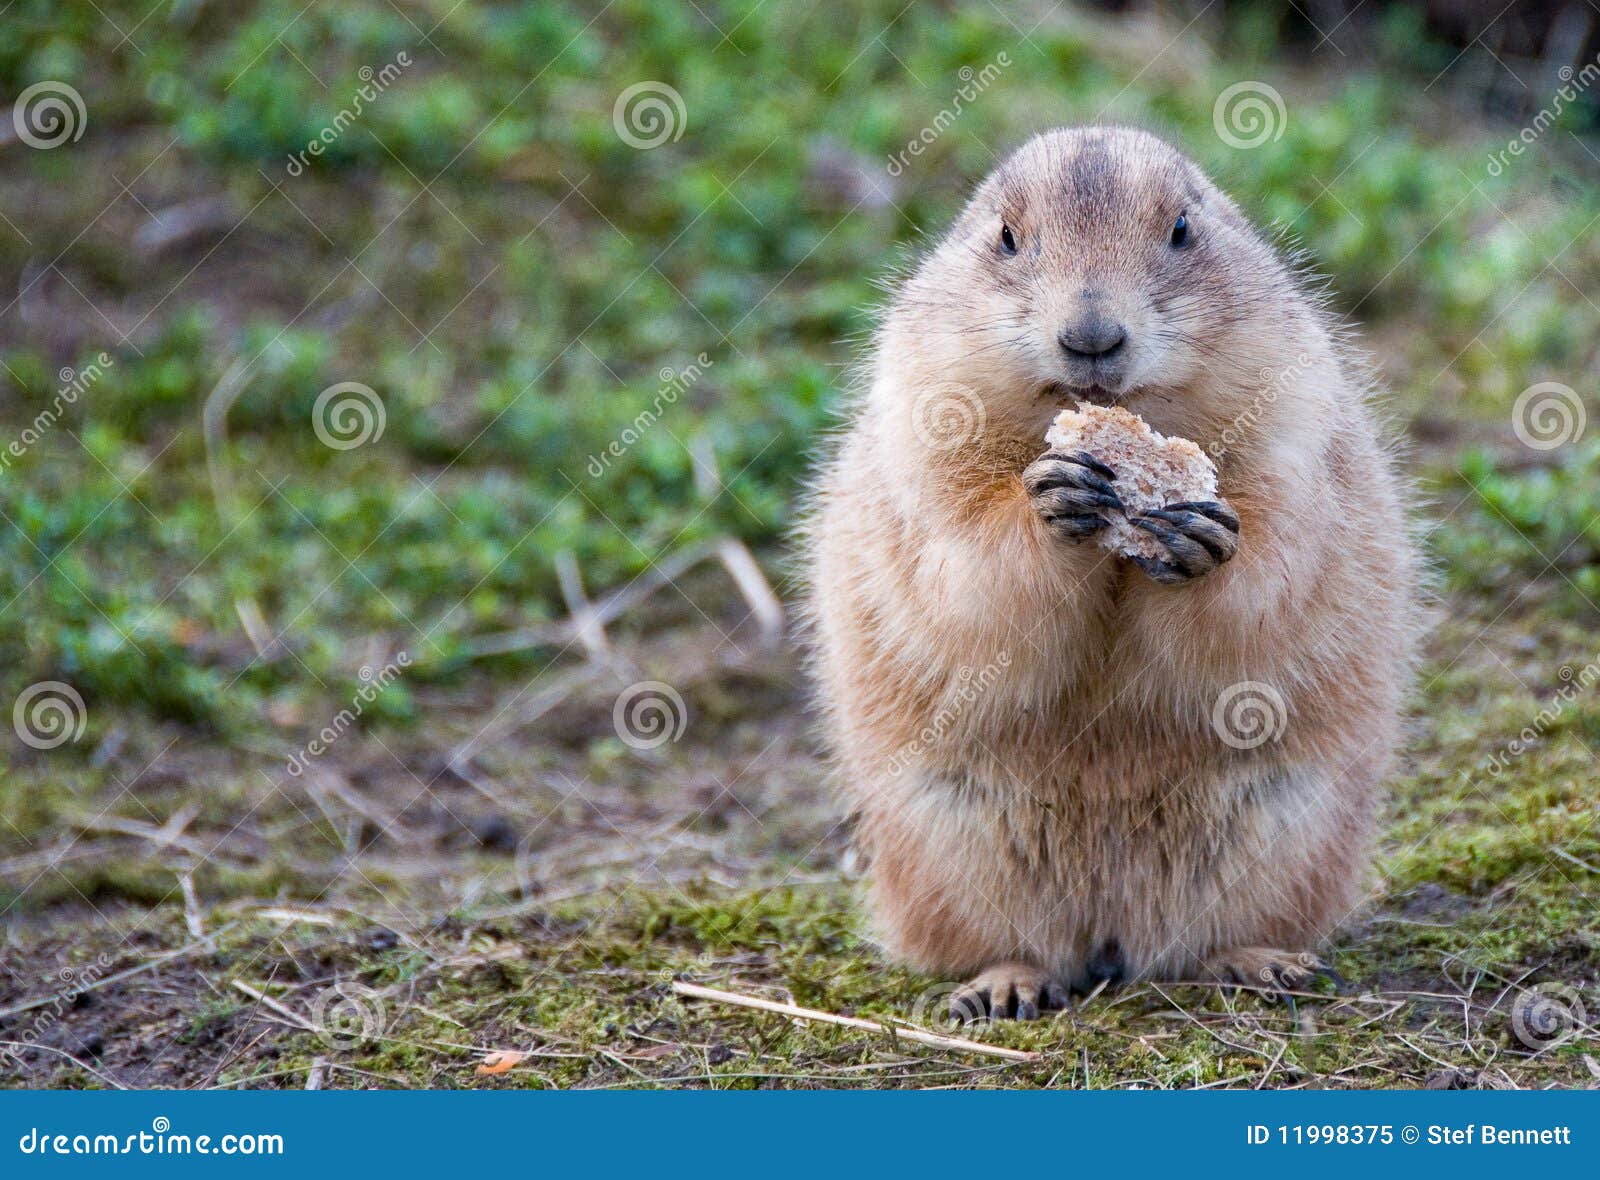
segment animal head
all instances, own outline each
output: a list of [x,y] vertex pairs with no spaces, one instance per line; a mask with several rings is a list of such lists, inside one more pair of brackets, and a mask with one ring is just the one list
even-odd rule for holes
[[1153,135],[1138,130],[1093,127],[1058,130],[1035,137],[1012,154],[981,184],[952,228],[905,286],[888,328],[898,338],[890,347],[925,351],[913,360],[947,386],[972,391],[991,427],[1010,427],[1034,436],[1057,410],[1080,400],[1123,404],[1153,421],[1191,429],[1228,415],[1227,404],[1214,404],[1220,391],[1244,391],[1264,368],[1263,325],[1282,318],[1293,297],[1289,274],[1234,204],[1185,156]]

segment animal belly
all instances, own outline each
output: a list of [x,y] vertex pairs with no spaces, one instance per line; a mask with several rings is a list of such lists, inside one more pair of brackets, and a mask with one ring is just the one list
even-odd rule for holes
[[1240,943],[1279,945],[1316,925],[1304,912],[1317,907],[1301,882],[1312,878],[1333,821],[1326,793],[1301,790],[1307,778],[1289,769],[1243,760],[1236,766],[1186,767],[1141,782],[1122,777],[1120,790],[1097,775],[1063,771],[1029,785],[982,785],[976,779],[923,785],[914,804],[897,810],[876,872],[892,878],[885,892],[912,903],[887,916],[910,937],[890,937],[918,959],[936,963],[990,962],[1010,958],[1039,962],[1078,984],[1117,978],[1192,976],[1206,956]]

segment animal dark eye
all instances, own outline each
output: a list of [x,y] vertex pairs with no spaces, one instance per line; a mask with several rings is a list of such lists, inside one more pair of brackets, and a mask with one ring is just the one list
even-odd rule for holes
[[1000,236],[1001,250],[1007,255],[1015,255],[1017,251],[1017,244],[1013,232],[1009,226],[1003,224]]
[[1177,249],[1187,245],[1189,228],[1187,220],[1185,215],[1179,215],[1174,224],[1170,236],[1170,244]]

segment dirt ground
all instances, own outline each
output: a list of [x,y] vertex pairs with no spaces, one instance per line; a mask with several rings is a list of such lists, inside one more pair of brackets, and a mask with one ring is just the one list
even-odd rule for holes
[[[1517,677],[1517,658],[1575,638],[1530,602],[1524,611],[1450,599],[1433,646],[1416,746],[1391,806],[1383,878],[1370,906],[1340,935],[1333,958],[1348,983],[1279,1002],[1207,987],[1142,985],[1094,994],[1034,1026],[952,1027],[943,1014],[949,986],[886,963],[863,938],[845,819],[831,801],[794,651],[767,645],[714,565],[684,583],[696,603],[721,605],[711,623],[674,611],[669,589],[640,633],[617,635],[610,657],[571,663],[512,697],[431,701],[430,716],[453,715],[465,737],[489,709],[508,718],[455,763],[445,734],[343,741],[298,781],[245,769],[246,755],[195,748],[178,733],[127,734],[108,758],[129,771],[117,794],[141,800],[149,822],[85,815],[56,845],[5,865],[7,879],[40,872],[62,897],[48,921],[11,928],[0,1002],[11,1080],[22,1085],[152,1086],[1133,1085],[1490,1087],[1600,1084],[1590,1023],[1573,1026],[1600,969],[1600,938],[1578,883],[1593,864],[1521,850],[1495,878],[1473,877],[1481,824],[1505,826],[1511,801],[1452,794],[1447,767],[1478,697]],[[1018,1062],[680,997],[675,979],[1038,1054]],[[679,687],[690,719],[680,739],[646,751],[618,745],[611,715],[619,689],[645,676]],[[205,803],[160,822],[164,796],[196,778],[217,786]],[[207,904],[218,887],[250,891],[256,899]],[[504,1072],[483,1072],[494,1051],[518,1053]]]

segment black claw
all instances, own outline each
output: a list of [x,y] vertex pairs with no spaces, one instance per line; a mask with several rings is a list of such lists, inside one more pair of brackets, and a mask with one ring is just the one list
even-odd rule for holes
[[1149,519],[1154,514],[1148,513],[1129,516],[1129,523],[1150,533],[1170,548],[1173,542],[1178,542],[1182,540],[1181,534],[1159,522]]
[[1117,477],[1115,471],[1086,452],[1080,451],[1074,456],[1077,461],[1108,480],[1113,480]]
[[1174,525],[1179,535],[1199,545],[1216,561],[1220,562],[1227,559],[1229,549],[1204,534],[1204,526],[1196,527],[1198,513],[1167,508],[1147,511],[1134,518],[1130,518],[1132,523],[1155,532],[1154,528],[1140,523],[1143,518],[1154,518]]
[[1167,547],[1171,561],[1191,576],[1208,571],[1223,559],[1220,554],[1225,551],[1213,552],[1212,544],[1188,533],[1155,525],[1140,517],[1131,517],[1130,522],[1154,535]]
[[1066,501],[1067,506],[1087,508],[1097,507],[1121,509],[1122,505],[1115,495],[1110,495],[1096,491],[1058,485],[1052,488],[1042,488],[1041,491],[1061,491],[1065,493],[1060,499]]
[[1045,476],[1030,487],[1030,493],[1034,494],[1054,487],[1069,486],[1093,491],[1112,498],[1114,503],[1107,506],[1122,508],[1121,501],[1110,481],[1116,478],[1113,470],[1083,451],[1073,455],[1052,451],[1041,457],[1066,466],[1064,470]]
[[1235,533],[1239,532],[1240,528],[1239,518],[1228,506],[1218,501],[1186,501],[1164,505],[1167,512],[1183,511],[1194,512],[1206,517]]
[[1166,585],[1175,585],[1188,581],[1191,575],[1180,567],[1158,559],[1135,555],[1130,558],[1141,570],[1155,582]]
[[949,1018],[957,1024],[964,1025],[982,1019],[988,1010],[986,993],[982,994],[968,991],[961,991],[952,995],[948,1007]]
[[1048,523],[1071,539],[1084,539],[1105,528],[1109,524],[1106,518],[1096,514],[1065,514],[1045,518]]
[[1142,516],[1129,517],[1129,522],[1155,536],[1169,551],[1171,558],[1169,563],[1186,577],[1194,577],[1192,558],[1199,556],[1194,550],[1205,549],[1202,545],[1185,535],[1152,522]]
[[1149,509],[1137,514],[1138,518],[1152,518],[1181,528],[1189,522],[1191,518],[1190,513],[1169,508],[1163,509]]
[[1039,1016],[1039,1008],[1035,1002],[1019,998],[1016,1007],[1016,1019],[1024,1021],[1036,1020]]
[[[1048,475],[1033,482],[1029,489],[1032,495],[1059,488],[1079,489],[1099,494],[1109,500],[1108,506],[1122,508],[1121,502],[1114,489],[1108,482],[1085,473],[1068,468],[1058,474]],[[1072,463],[1071,459],[1061,459],[1062,463]]]
[[1336,989],[1342,992],[1349,988],[1349,981],[1329,963],[1318,960],[1313,970],[1313,975],[1324,977],[1334,984]]

